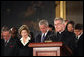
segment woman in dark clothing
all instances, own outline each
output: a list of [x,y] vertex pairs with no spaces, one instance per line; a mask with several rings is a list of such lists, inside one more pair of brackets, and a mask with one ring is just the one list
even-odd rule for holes
[[74,32],[74,23],[75,25],[74,21],[69,21],[66,26],[66,30],[69,32]]
[[33,42],[31,41],[31,37],[29,37],[30,33],[29,29],[28,29],[27,25],[22,25],[19,29],[19,33],[21,36],[20,40],[18,42],[18,55],[21,56],[32,56],[33,54],[33,49],[29,47],[28,48],[29,43]]

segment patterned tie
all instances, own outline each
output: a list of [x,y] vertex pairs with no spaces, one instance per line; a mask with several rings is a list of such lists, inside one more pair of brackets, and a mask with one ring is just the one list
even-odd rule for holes
[[44,42],[45,37],[45,33],[44,32],[42,39],[41,37],[41,42]]

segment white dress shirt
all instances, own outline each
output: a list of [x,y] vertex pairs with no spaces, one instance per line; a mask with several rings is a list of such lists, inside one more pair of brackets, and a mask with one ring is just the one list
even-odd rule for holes
[[32,39],[29,37],[28,36],[25,43],[24,44],[23,38],[23,36],[20,40],[23,45],[25,46],[29,41],[30,40]]
[[83,33],[81,33],[81,34],[77,36],[77,39],[79,39]]
[[46,36],[49,30],[48,29],[46,33],[44,33],[42,33],[41,38],[42,38],[44,34],[46,35],[44,36]]

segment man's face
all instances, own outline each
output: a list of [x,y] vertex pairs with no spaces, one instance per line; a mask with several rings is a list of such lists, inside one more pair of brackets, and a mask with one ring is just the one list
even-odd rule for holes
[[44,33],[46,33],[48,28],[48,27],[44,25],[40,25],[39,27],[41,32]]
[[9,31],[6,31],[2,32],[3,37],[5,40],[9,40],[10,36],[11,38],[11,33],[10,35]]
[[75,29],[74,32],[76,36],[80,35],[81,34],[81,30]]
[[57,21],[54,21],[54,24],[56,32],[61,32],[64,28],[64,24],[61,24],[63,23],[59,20],[55,20]]

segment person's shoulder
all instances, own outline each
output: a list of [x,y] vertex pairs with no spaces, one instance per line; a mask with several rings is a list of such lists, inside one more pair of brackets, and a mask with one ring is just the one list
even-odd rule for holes
[[72,32],[65,31],[63,34],[64,35],[71,38],[75,37],[75,34]]
[[2,41],[4,41],[4,39],[0,39]]
[[9,42],[10,41],[13,42],[17,42],[18,40],[14,38],[10,38]]
[[79,39],[79,40],[83,41],[83,34],[82,34]]
[[4,43],[4,39],[0,39],[1,43]]
[[52,31],[48,31],[48,33],[52,33]]
[[50,33],[48,37],[51,38],[56,38],[56,34],[58,34],[54,31],[49,31]]
[[41,35],[41,32],[39,32],[35,34],[35,37],[37,37]]
[[55,31],[48,31],[49,34],[55,34]]
[[18,41],[17,42],[21,43],[19,42],[21,42],[21,38],[20,38],[16,40]]
[[83,39],[83,34],[81,36]]
[[65,34],[74,35],[75,35],[74,32],[64,31]]

